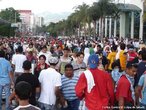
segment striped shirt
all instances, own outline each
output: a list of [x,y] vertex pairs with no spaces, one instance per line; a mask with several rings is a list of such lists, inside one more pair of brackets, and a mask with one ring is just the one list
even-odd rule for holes
[[62,75],[61,82],[62,80],[62,84],[61,88],[64,98],[69,101],[74,101],[72,100],[78,99],[75,92],[75,87],[78,81],[79,77],[75,75],[72,77],[72,79],[67,78],[65,75]]

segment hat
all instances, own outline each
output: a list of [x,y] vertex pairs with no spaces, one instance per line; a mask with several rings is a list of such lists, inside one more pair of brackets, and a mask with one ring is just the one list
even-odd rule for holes
[[95,54],[93,54],[89,56],[88,62],[89,68],[95,69],[96,68],[97,68],[99,60],[98,56]]
[[58,59],[57,57],[53,57],[53,56],[49,58],[48,62],[51,64],[57,64],[59,60]]

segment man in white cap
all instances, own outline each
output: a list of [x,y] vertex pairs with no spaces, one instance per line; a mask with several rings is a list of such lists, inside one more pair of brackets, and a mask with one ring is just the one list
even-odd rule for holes
[[114,102],[114,88],[112,80],[109,74],[97,68],[98,66],[99,59],[97,55],[95,54],[91,55],[90,54],[88,61],[89,69],[84,72],[80,77],[75,89],[77,95],[79,99],[81,99],[85,98],[85,104],[88,110],[104,110],[109,109],[109,107],[113,106]]
[[39,106],[41,109],[42,110],[55,110],[55,106],[57,93],[58,93],[60,89],[59,89],[62,84],[61,83],[61,74],[56,71],[55,68],[58,62],[58,58],[54,57],[50,57],[52,58],[49,58],[49,62],[50,66],[48,69],[44,70],[42,70],[39,77],[39,81],[41,85],[41,91],[40,96],[38,100],[39,102]]

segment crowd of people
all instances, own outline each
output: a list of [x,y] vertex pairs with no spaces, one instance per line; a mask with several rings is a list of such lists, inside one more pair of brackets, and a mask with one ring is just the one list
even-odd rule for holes
[[103,38],[102,41],[95,37],[77,37],[71,38],[71,37],[59,39],[60,38],[18,38],[12,37],[10,38],[0,38],[0,110],[2,110],[2,95],[5,95],[5,106],[4,110],[73,110],[130,110],[128,109],[135,110],[135,109],[142,110],[146,110],[146,46],[143,42],[136,39]]

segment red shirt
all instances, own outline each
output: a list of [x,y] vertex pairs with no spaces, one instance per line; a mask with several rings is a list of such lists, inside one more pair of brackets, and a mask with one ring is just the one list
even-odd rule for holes
[[107,110],[103,107],[107,107],[109,104],[112,105],[114,104],[114,88],[113,84],[112,79],[108,73],[105,73],[105,72],[98,69],[90,69],[90,70],[92,74],[94,79],[95,85],[92,89],[90,93],[87,92],[87,82],[86,78],[84,74],[81,75],[77,84],[75,88],[76,94],[80,99],[81,99],[85,98],[86,106],[88,109],[89,110],[104,110],[102,109]]
[[121,78],[119,80],[116,91],[116,100],[119,101],[119,97],[124,97],[124,102],[132,102],[133,104],[133,100],[131,94],[132,96],[131,89],[130,90],[131,86],[130,83],[126,77],[127,76],[122,75],[124,76],[121,76]]
[[130,53],[129,51],[129,61],[130,61],[134,60],[137,56],[137,53],[135,52]]

